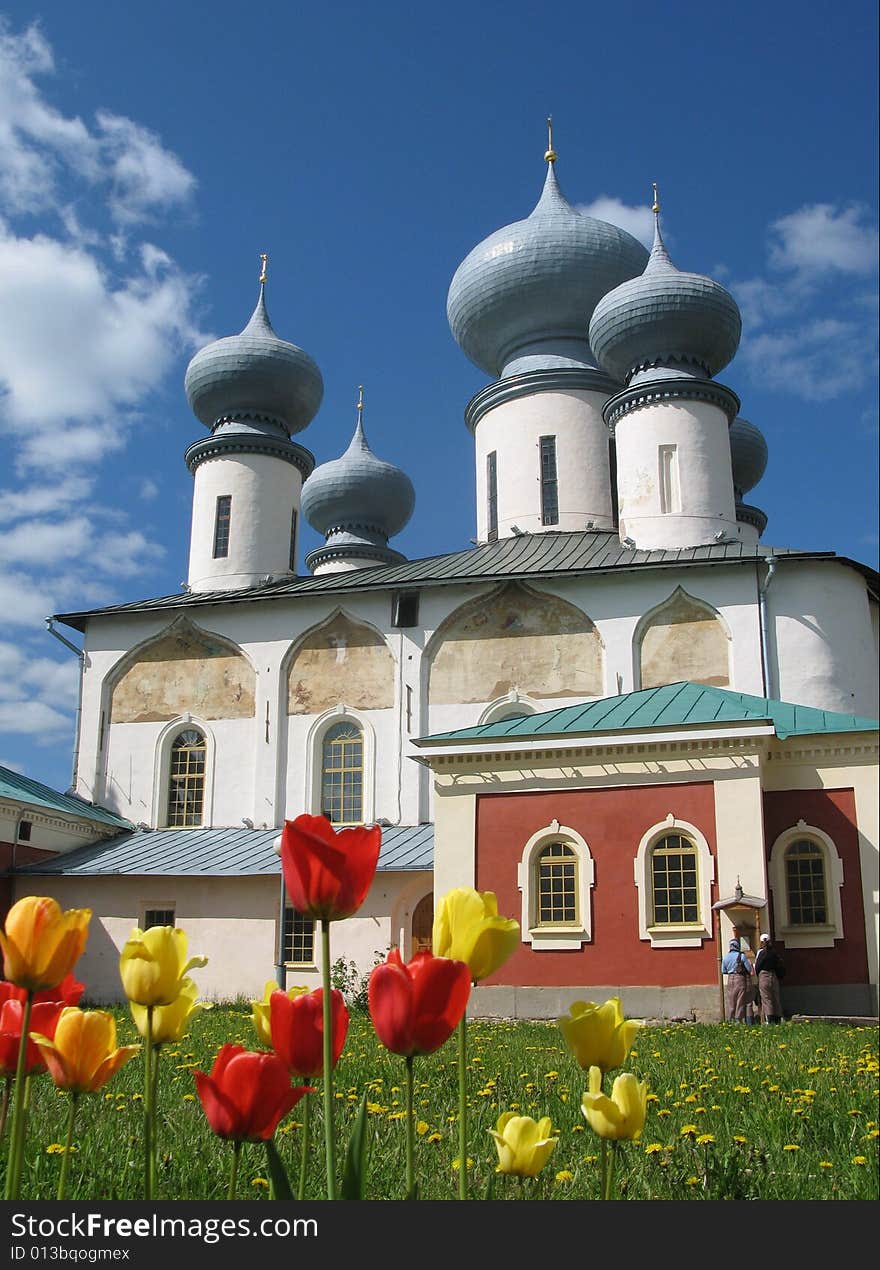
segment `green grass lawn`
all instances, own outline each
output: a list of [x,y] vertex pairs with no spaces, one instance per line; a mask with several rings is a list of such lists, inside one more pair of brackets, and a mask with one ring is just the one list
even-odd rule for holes
[[[626,1066],[649,1084],[648,1116],[641,1141],[621,1143],[616,1173],[624,1193],[632,1199],[877,1199],[878,1037],[877,1029],[814,1023],[787,1023],[777,1026],[679,1024],[644,1028]],[[540,1178],[525,1184],[525,1195],[555,1200],[599,1198],[599,1143],[579,1110],[586,1081],[554,1023],[476,1022],[469,1024],[469,1172],[473,1196],[483,1196],[498,1159],[488,1131],[504,1110],[551,1119],[560,1139]],[[218,1006],[194,1019],[191,1032],[179,1045],[165,1047],[161,1056],[158,1199],[224,1199],[231,1149],[212,1135],[194,1090],[193,1068],[209,1071],[217,1050],[226,1040],[258,1049],[247,1005]],[[368,1098],[369,1167],[366,1199],[401,1199],[405,1180],[404,1061],[380,1048],[366,1015],[354,1013],[335,1082],[340,1161],[364,1090]],[[142,1063],[137,1057],[118,1073],[103,1092],[80,1099],[68,1190],[68,1199],[142,1199]],[[416,1060],[417,1174],[423,1199],[454,1199],[457,1192],[457,1065],[454,1039],[435,1055]],[[45,1075],[33,1080],[22,1199],[55,1198],[68,1103]],[[268,1199],[264,1148],[246,1144],[238,1176],[238,1198]],[[312,1095],[311,1142],[306,1199],[321,1199],[324,1185],[321,1091]],[[302,1137],[301,1103],[280,1126],[276,1141],[296,1188]],[[496,1201],[518,1198],[516,1180],[498,1176],[493,1190]],[[120,1044],[137,1040],[126,1010],[118,1010]]]

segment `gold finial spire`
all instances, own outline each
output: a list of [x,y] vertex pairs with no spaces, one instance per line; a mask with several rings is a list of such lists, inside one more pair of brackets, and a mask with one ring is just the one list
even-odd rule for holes
[[652,211],[655,215],[660,212],[660,208],[657,182],[652,182],[653,192],[653,202]]
[[260,253],[261,265],[261,271],[259,279],[260,284],[263,285],[267,282],[268,253]]
[[547,117],[548,135],[548,147],[545,153],[545,161],[552,164],[559,157],[553,148],[552,123],[552,115]]
[[359,393],[357,405],[357,409],[358,423],[362,422],[362,418],[364,403],[364,392],[363,385],[359,385],[358,392]]

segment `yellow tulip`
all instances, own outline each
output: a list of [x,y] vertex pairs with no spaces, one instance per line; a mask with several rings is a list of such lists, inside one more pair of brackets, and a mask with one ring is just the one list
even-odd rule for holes
[[433,923],[432,942],[434,955],[464,962],[469,966],[473,980],[479,981],[489,976],[511,955],[520,942],[520,928],[517,920],[499,917],[496,895],[492,892],[479,892],[472,888],[457,888],[447,893],[441,901]]
[[[200,1012],[212,1008],[210,1003],[196,1001],[198,987],[189,977],[182,980],[180,993],[176,1000],[166,1005],[154,1007],[152,1016],[151,1041],[154,1046],[181,1040],[193,1017]],[[130,1011],[137,1030],[142,1037],[146,1038],[147,1028],[147,1008],[135,1002],[130,1002]]]
[[61,1013],[53,1041],[37,1033],[31,1033],[31,1039],[38,1045],[51,1075],[57,1087],[77,1094],[100,1090],[118,1070],[138,1052],[140,1045],[116,1047],[116,1028],[113,1015],[105,1011],[84,1011],[76,1007],[66,1007]]
[[630,1050],[637,1032],[642,1025],[641,1021],[624,1019],[620,998],[611,998],[602,1005],[579,1001],[570,1005],[570,1014],[557,1020],[567,1044],[580,1066],[586,1070],[596,1065],[603,1074],[623,1064]]
[[[270,1003],[273,992],[281,990],[275,980],[270,980],[265,982],[264,993],[262,1000],[251,999],[252,1013],[252,1019],[259,1041],[268,1048],[272,1048],[272,1042],[270,1020]],[[304,986],[294,986],[286,990],[286,995],[292,1000],[301,995],[308,993],[309,989]]]
[[536,1122],[532,1117],[516,1115],[513,1111],[502,1113],[498,1120],[496,1130],[488,1130],[495,1141],[500,1161],[495,1171],[510,1175],[525,1177],[536,1177],[555,1147],[559,1137],[551,1137],[551,1119],[547,1116]]
[[597,1066],[591,1066],[589,1074],[590,1090],[582,1095],[582,1111],[594,1132],[602,1138],[612,1140],[627,1139],[636,1140],[640,1137],[645,1123],[647,1104],[647,1083],[638,1081],[632,1073],[623,1073],[615,1078],[610,1098],[601,1092],[603,1074]]
[[169,1005],[177,1001],[181,994],[185,975],[190,969],[207,965],[207,958],[199,956],[187,959],[187,938],[184,931],[170,926],[156,926],[144,931],[136,928],[122,950],[120,957],[120,973],[124,990],[130,1002],[147,1007]]
[[63,911],[53,898],[30,896],[17,901],[8,912],[4,932],[0,934],[4,963],[4,976],[7,981],[34,992],[56,987],[72,969],[85,948],[91,912],[88,908]]

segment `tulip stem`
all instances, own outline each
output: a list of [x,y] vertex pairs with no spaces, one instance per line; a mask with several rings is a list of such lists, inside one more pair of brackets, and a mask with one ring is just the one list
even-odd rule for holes
[[227,1200],[232,1201],[235,1197],[238,1166],[242,1143],[240,1139],[233,1142],[233,1148],[231,1165],[227,1196]]
[[299,1201],[303,1201],[305,1197],[305,1192],[309,1142],[309,1125],[311,1101],[307,1093],[302,1100],[303,1110],[303,1118],[299,1181],[297,1197]]
[[33,1001],[33,990],[28,989],[24,1005],[14,1091],[12,1124],[5,1190],[5,1199],[17,1199],[18,1195],[25,1135],[24,1131],[25,1115],[24,1103],[26,1083],[26,1057],[30,1020]]
[[468,1187],[467,1178],[467,1040],[465,1013],[462,1017],[458,1026],[458,1073],[459,1095],[459,1199],[466,1200]]
[[336,1172],[333,1085],[333,1032],[331,986],[330,941],[330,921],[321,919],[323,1002],[323,1083],[327,1185],[327,1198],[336,1199]]
[[78,1095],[76,1091],[72,1091],[69,1096],[69,1110],[66,1139],[56,1199],[61,1200],[65,1199],[66,1188],[70,1165],[70,1160],[73,1149],[73,1134]]
[[[616,1140],[612,1140],[611,1144],[610,1155],[607,1165],[607,1175],[605,1181],[603,1198],[608,1201],[616,1197],[614,1190],[614,1178],[618,1144]],[[603,1148],[607,1145],[603,1138]]]
[[414,1123],[413,1093],[414,1059],[412,1055],[407,1055],[405,1059],[406,1077],[406,1199],[415,1199],[415,1174],[414,1151],[415,1128]]
[[153,1164],[153,1090],[152,1067],[153,1052],[152,1039],[153,1005],[147,1005],[146,1016],[144,1050],[145,1076],[144,1103],[145,1112],[144,1131],[144,1174],[145,1200],[151,1200],[153,1196],[154,1169]]

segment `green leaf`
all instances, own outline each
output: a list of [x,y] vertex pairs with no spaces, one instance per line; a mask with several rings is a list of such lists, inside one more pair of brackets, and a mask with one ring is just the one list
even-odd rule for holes
[[279,1200],[290,1200],[294,1198],[284,1165],[272,1140],[265,1141],[268,1168],[272,1189],[272,1198]]
[[347,1149],[346,1161],[341,1190],[341,1198],[345,1200],[363,1200],[366,1177],[367,1115],[366,1106],[367,1096],[364,1092]]
[[491,1170],[488,1179],[484,1195],[484,1200],[494,1200],[494,1187],[496,1174],[495,1170]]

